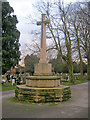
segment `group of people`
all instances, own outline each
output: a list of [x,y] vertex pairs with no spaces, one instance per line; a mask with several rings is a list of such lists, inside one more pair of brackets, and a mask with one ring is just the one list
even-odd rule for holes
[[12,85],[16,84],[19,85],[20,85],[21,81],[21,78],[19,74],[16,78],[15,75],[12,75],[11,77]]
[[12,82],[12,85],[16,84],[15,85],[17,84],[18,85],[22,84],[21,83],[21,79],[20,75],[11,74],[13,75],[8,74],[7,75],[3,75],[2,78],[2,84],[10,82]]

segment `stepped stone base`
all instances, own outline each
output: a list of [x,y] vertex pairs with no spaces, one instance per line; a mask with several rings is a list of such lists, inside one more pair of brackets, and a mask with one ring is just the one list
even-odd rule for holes
[[60,77],[58,76],[30,76],[26,77],[26,86],[35,87],[56,87],[60,86]]
[[71,91],[69,86],[64,86],[60,85],[59,87],[49,88],[41,88],[33,87],[29,87],[25,85],[17,85],[17,87],[15,91],[15,96],[19,99],[17,100],[23,101],[35,103],[39,103],[54,102],[60,102],[68,100],[71,96]]

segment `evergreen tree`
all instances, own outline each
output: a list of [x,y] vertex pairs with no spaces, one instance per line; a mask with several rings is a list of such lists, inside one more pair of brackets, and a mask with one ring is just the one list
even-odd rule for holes
[[38,59],[37,55],[30,54],[32,55],[28,56],[30,55],[27,55],[24,60],[25,66],[25,70],[26,72],[31,74],[31,76],[34,72],[34,65],[39,62],[39,57]]
[[19,40],[20,33],[17,29],[16,25],[18,22],[16,15],[14,15],[14,11],[12,7],[10,6],[8,2],[3,2],[2,5],[2,72],[3,74],[12,67],[13,67],[17,64],[18,64],[19,59],[20,57],[20,53],[19,49],[20,45]]
[[62,62],[61,61],[58,57],[53,59],[52,59],[48,62],[51,63],[53,68],[53,72],[58,73],[68,73],[68,69],[66,64]]

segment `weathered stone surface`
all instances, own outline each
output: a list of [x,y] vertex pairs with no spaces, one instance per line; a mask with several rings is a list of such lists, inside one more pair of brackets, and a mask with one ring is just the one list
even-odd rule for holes
[[47,63],[37,63],[39,64],[35,64],[35,65],[34,68],[35,66],[34,74],[37,75],[52,75],[52,65]]
[[28,76],[26,79],[26,85],[32,87],[56,87],[60,86],[60,77],[58,76]]
[[61,102],[67,100],[71,97],[71,92],[70,87],[66,86],[61,86],[60,83],[60,77],[56,76],[49,76],[52,75],[52,65],[47,63],[46,58],[46,23],[47,23],[51,22],[49,20],[45,20],[45,14],[42,14],[42,21],[37,23],[39,24],[38,25],[42,24],[41,25],[41,42],[40,55],[40,59],[39,63],[35,65],[34,76],[32,76],[26,77],[26,85],[21,85],[17,86],[16,90],[15,91],[15,95],[19,100],[29,102],[36,102],[34,103],[42,102],[40,103],[49,102]]
[[17,87],[15,91],[15,94],[18,99],[22,101],[22,100],[25,101],[38,103],[41,102],[43,103],[48,102],[60,102],[68,100],[71,96],[71,92],[70,87],[66,86],[63,86],[51,88],[37,88],[27,87],[24,85],[21,85],[17,86]]
[[41,25],[41,41],[40,54],[40,61],[38,62],[43,63],[47,63],[46,58],[46,24],[51,22],[49,21],[51,20],[46,20],[45,18],[45,14],[42,14],[42,20],[37,22],[37,25]]

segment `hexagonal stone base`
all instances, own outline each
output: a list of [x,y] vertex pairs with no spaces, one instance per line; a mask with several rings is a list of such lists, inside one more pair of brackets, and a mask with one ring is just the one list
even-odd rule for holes
[[46,88],[51,87],[56,87],[60,86],[60,76],[30,76],[26,77],[26,86],[33,87],[40,87],[38,88],[45,87],[45,88],[48,87]]
[[48,88],[37,88],[33,87],[35,88],[31,87],[27,87],[26,85],[18,85],[15,91],[15,96],[19,99],[17,100],[29,102],[39,103],[54,102],[60,102],[68,100],[70,97],[71,99],[71,91],[69,86],[63,86],[61,85],[60,87]]

